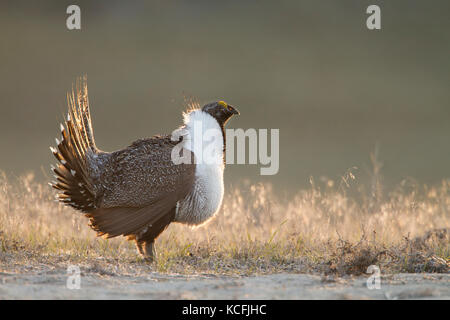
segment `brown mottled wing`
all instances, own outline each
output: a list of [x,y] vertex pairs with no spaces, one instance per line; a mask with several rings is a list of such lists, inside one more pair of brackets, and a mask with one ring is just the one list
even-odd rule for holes
[[109,159],[103,163],[102,173],[97,184],[102,186],[102,193],[97,202],[97,208],[86,215],[91,218],[91,227],[101,235],[112,237],[120,235],[135,235],[143,232],[159,221],[164,220],[165,215],[172,214],[177,202],[185,197],[190,191],[194,181],[195,169],[195,164],[174,164],[171,159],[172,149],[176,143],[171,141],[169,137],[157,137],[139,140],[125,149],[111,153]]

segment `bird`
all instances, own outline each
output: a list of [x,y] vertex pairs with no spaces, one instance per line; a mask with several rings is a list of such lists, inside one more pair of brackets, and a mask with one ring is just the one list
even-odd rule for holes
[[[64,125],[60,123],[61,139],[56,138],[56,147],[49,147],[58,164],[50,166],[56,179],[48,184],[56,190],[56,200],[81,212],[89,219],[89,225],[99,237],[108,238],[123,236],[128,240],[135,241],[137,250],[144,260],[152,262],[156,259],[155,240],[171,223],[180,223],[195,226],[205,223],[215,216],[220,209],[224,194],[224,177],[226,143],[225,126],[231,117],[240,114],[236,108],[223,101],[217,101],[205,104],[201,109],[199,103],[191,103],[187,110],[183,112],[183,123],[170,134],[153,136],[149,138],[138,139],[125,148],[111,152],[101,151],[95,144],[89,104],[87,82],[85,78],[77,82],[76,88],[67,94],[68,112]],[[209,141],[209,161],[202,161],[202,149],[197,146]],[[204,132],[218,132],[216,139],[198,135],[195,131],[199,124]]]

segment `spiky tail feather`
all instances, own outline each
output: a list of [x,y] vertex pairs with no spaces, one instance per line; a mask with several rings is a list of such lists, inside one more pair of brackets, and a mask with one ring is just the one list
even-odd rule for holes
[[88,171],[88,153],[97,153],[98,150],[95,145],[90,115],[86,77],[77,81],[76,94],[73,88],[71,94],[67,95],[69,107],[67,118],[65,122],[66,126],[60,125],[61,128],[62,140],[56,139],[57,148],[50,147],[53,154],[59,162],[55,167],[51,166],[57,180],[49,184],[54,188],[59,191],[57,197],[60,202],[64,203],[84,212],[88,212],[95,208],[95,192]]

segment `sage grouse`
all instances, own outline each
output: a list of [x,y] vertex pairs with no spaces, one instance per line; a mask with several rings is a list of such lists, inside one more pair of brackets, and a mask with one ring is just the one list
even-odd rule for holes
[[[61,124],[62,141],[56,140],[57,148],[50,147],[53,154],[59,162],[56,167],[51,167],[57,180],[50,183],[52,187],[58,190],[57,199],[61,202],[83,212],[90,220],[89,226],[100,236],[108,238],[122,235],[135,242],[139,252],[147,261],[154,261],[154,241],[172,221],[193,225],[199,225],[215,215],[221,205],[224,191],[223,178],[225,141],[224,126],[232,115],[240,114],[235,108],[222,101],[206,104],[203,108],[193,107],[184,113],[184,124],[170,135],[160,136],[137,140],[126,148],[113,152],[103,152],[97,148],[94,139],[88,100],[87,83],[78,84],[76,92],[68,94],[69,109],[65,127]],[[204,132],[210,129],[219,131],[220,138],[213,141],[215,147],[210,154],[214,161],[197,161],[202,150],[196,149],[199,141],[204,142],[211,138],[196,138],[195,127],[200,124]],[[172,155],[178,152],[193,161],[174,161]]]

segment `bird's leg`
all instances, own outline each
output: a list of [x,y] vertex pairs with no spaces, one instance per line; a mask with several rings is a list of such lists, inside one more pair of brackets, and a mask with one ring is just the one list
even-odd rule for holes
[[141,256],[144,256],[143,243],[143,242],[136,240],[136,246],[138,251]]
[[150,241],[148,241],[144,242],[144,251],[145,259],[150,262],[153,262],[156,256],[156,253],[154,245],[154,240]]
[[136,241],[136,244],[138,251],[145,260],[149,262],[153,262],[156,255],[154,245],[154,240],[150,241]]

